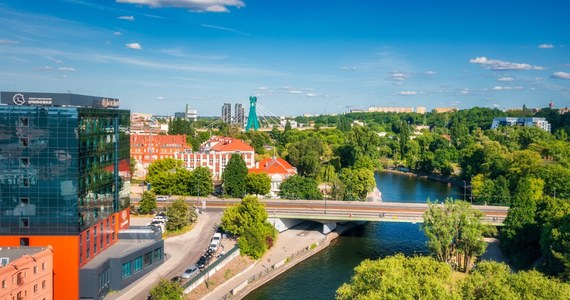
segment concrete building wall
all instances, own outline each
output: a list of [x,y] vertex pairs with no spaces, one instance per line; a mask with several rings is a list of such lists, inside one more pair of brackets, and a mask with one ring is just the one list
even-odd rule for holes
[[[0,299],[42,299],[49,300],[53,299],[53,251],[51,247],[47,247],[42,249],[38,248],[37,252],[30,254],[25,254],[20,257],[10,261],[4,266],[0,266]],[[11,250],[0,250],[0,258],[6,252]],[[15,249],[16,252],[29,247],[18,248]]]

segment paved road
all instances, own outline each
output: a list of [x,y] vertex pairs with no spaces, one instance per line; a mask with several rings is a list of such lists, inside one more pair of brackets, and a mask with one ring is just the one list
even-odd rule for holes
[[[150,290],[161,278],[165,278],[169,279],[182,273],[186,267],[195,263],[204,252],[208,245],[217,225],[220,221],[221,216],[221,212],[207,212],[200,215],[197,223],[191,231],[183,235],[171,238],[165,239],[165,252],[168,258],[163,264],[139,280],[120,291],[107,296],[105,299],[120,300],[134,299],[137,300],[146,300]],[[151,220],[147,218],[131,218],[132,225],[145,225]]]

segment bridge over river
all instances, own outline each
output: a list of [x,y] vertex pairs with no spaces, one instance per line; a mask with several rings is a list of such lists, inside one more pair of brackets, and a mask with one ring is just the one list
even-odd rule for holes
[[[283,200],[261,200],[265,205],[269,216],[268,220],[281,232],[303,221],[309,220],[323,223],[323,232],[327,233],[335,228],[337,223],[354,221],[365,222],[396,222],[419,223],[423,222],[423,214],[428,208],[427,203],[376,202],[320,200]],[[487,223],[497,226],[502,226],[508,212],[508,207],[502,206],[473,205],[474,208],[482,212]],[[188,202],[195,203],[204,201],[206,209],[224,209],[242,200],[238,199],[200,198],[199,200],[195,197],[184,197]],[[163,207],[171,203],[176,198],[172,196],[169,200],[157,203],[159,207]],[[133,202],[137,203],[140,199],[132,198]]]

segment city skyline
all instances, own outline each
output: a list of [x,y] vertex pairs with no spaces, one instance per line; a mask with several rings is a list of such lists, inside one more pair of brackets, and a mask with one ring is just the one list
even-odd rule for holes
[[566,15],[570,7],[565,1],[545,0],[538,5],[530,1],[479,1],[476,6],[441,1],[394,3],[363,1],[348,4],[340,1],[314,2],[289,1],[281,3],[253,0],[180,0],[126,0],[91,2],[80,0],[56,0],[45,6],[38,1],[0,1],[0,61],[3,67],[0,73],[0,90],[67,92],[120,98],[122,107],[138,112],[172,115],[189,104],[203,116],[219,116],[222,103],[242,103],[246,107],[249,96],[256,96],[262,108],[277,115],[330,114],[372,106],[413,107],[467,107],[478,106],[503,108],[522,107],[546,107],[551,100],[558,107],[570,106],[570,41],[567,32],[570,22]]

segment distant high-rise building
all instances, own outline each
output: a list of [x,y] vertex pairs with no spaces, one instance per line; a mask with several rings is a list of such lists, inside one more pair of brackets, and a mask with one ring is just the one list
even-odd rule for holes
[[182,119],[190,121],[197,121],[197,110],[195,109],[191,109],[187,104],[184,112],[176,112],[174,116],[177,119]]
[[240,103],[235,103],[234,108],[234,123],[240,125],[238,126],[243,126],[245,120],[244,113],[245,115],[243,105]]
[[433,109],[433,111],[436,113],[442,113],[453,112],[457,111],[457,108],[451,107],[438,107]]
[[426,112],[426,107],[417,107],[416,109],[416,113],[423,114],[427,113]]
[[376,112],[395,113],[408,113],[413,112],[413,108],[411,107],[369,107],[368,110],[368,112]]
[[553,109],[554,108],[554,104],[553,101],[550,101],[549,106],[550,109]]
[[231,103],[224,103],[222,107],[222,111],[221,116],[223,122],[226,123],[230,123],[232,122],[231,111]]

